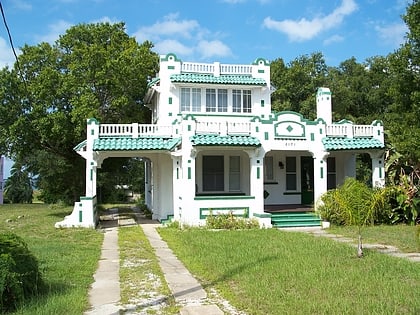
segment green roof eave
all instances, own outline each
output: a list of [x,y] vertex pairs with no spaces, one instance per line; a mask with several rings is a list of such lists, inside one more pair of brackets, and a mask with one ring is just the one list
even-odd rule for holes
[[373,138],[359,137],[355,138],[335,137],[327,137],[322,139],[322,144],[323,142],[324,147],[327,151],[350,150],[373,149],[383,149],[384,145],[377,139]]
[[260,147],[261,145],[259,139],[251,136],[245,135],[225,135],[225,136],[210,134],[202,134],[200,135],[195,135],[190,138],[191,141],[194,146],[230,146],[253,147]]
[[181,142],[181,138],[174,138],[152,137],[140,137],[136,138],[128,137],[108,137],[104,138],[94,139],[93,150],[96,151],[126,151],[149,150],[162,150],[171,151]]
[[171,82],[176,83],[197,83],[220,84],[227,84],[244,85],[265,86],[266,84],[265,80],[261,78],[255,78],[249,75],[224,75],[216,76],[212,74],[181,73],[183,74],[174,74],[170,76]]

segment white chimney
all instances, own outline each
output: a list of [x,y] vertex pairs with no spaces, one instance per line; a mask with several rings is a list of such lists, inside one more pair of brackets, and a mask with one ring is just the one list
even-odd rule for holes
[[330,89],[325,87],[320,87],[317,91],[316,101],[317,109],[317,119],[321,118],[325,121],[327,125],[332,123],[332,110],[331,93]]

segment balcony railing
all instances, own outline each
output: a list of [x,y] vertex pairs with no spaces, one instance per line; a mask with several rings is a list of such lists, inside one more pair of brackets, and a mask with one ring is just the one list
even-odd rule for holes
[[196,134],[213,134],[228,135],[226,134],[233,135],[249,135],[251,132],[251,123],[247,122],[196,122]]
[[370,125],[345,125],[334,124],[330,125],[327,125],[326,130],[326,136],[341,137],[373,137],[374,135],[374,127]]
[[204,73],[217,74],[224,75],[222,74],[248,75],[252,75],[252,66],[250,65],[225,64],[215,63],[211,64],[207,63],[203,63],[183,62],[181,66],[181,71],[191,73]]
[[172,137],[174,133],[174,127],[170,126],[150,124],[142,124],[135,123],[131,124],[101,124],[99,127],[99,137],[106,137],[125,136],[134,138],[141,137],[149,137],[153,136],[166,137]]

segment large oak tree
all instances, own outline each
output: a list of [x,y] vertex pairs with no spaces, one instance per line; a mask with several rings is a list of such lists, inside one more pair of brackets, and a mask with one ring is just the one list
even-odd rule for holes
[[0,73],[0,153],[5,153],[29,169],[38,178],[38,187],[42,190],[44,199],[49,202],[63,201],[69,203],[75,200],[83,193],[84,179],[84,160],[74,152],[73,147],[86,138],[86,119],[92,117],[96,118],[103,123],[114,123],[149,122],[149,112],[141,103],[147,88],[147,79],[158,72],[158,56],[151,50],[154,46],[149,42],[138,44],[134,38],[126,34],[124,23],[99,23],[97,24],[82,24],[72,27],[53,44],[41,43],[35,46],[24,46],[17,62],[12,69],[4,68]]

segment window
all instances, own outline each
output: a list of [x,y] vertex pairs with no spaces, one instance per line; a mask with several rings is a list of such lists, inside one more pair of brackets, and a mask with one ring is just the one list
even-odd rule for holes
[[328,157],[327,160],[327,189],[332,189],[336,188],[336,162],[335,157]]
[[201,89],[199,88],[192,88],[192,111],[195,112],[200,112],[201,110]]
[[227,100],[227,89],[219,89],[218,92],[217,106],[218,112],[227,112],[227,105],[228,107]]
[[180,103],[181,111],[189,111],[191,110],[190,105],[190,88],[181,88],[181,96]]
[[224,156],[203,156],[203,191],[224,191]]
[[206,112],[216,112],[216,89],[206,89]]
[[273,160],[273,156],[266,156],[264,159],[264,175],[265,181],[273,181],[274,179],[274,175]]
[[238,112],[251,113],[251,90],[234,90],[236,89],[232,90],[232,111],[234,112]]
[[182,112],[183,111],[187,111],[200,112],[201,110],[201,89],[199,88],[181,88],[180,107]]
[[241,90],[233,90],[232,93],[232,111],[235,112],[241,112]]
[[240,156],[230,156],[229,159],[229,191],[240,191]]
[[251,113],[251,91],[249,90],[244,90],[243,93],[243,112],[246,113]]
[[296,157],[286,157],[286,190],[296,190],[297,188],[297,179],[296,168],[297,170],[296,163]]

